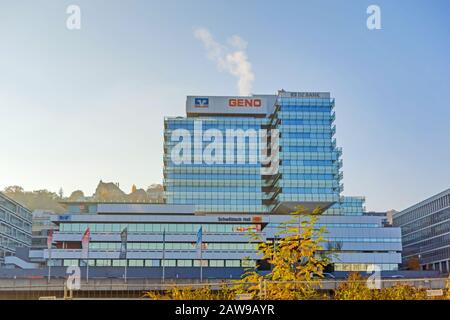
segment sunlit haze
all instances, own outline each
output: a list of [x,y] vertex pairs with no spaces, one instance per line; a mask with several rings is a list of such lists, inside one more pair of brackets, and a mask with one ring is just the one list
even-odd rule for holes
[[450,44],[448,40],[450,1],[435,1],[432,7],[425,1],[376,1],[382,8],[382,29],[374,33],[366,28],[366,8],[372,1],[273,1],[84,1],[80,0],[76,3],[81,9],[81,29],[75,31],[66,29],[67,7],[73,1],[2,1],[0,12],[0,111],[2,143],[0,161],[0,189],[18,184],[26,190],[46,189],[56,192],[62,187],[66,195],[78,189],[92,195],[99,180],[117,182],[124,191],[129,192],[133,184],[141,188],[162,182],[163,154],[163,116],[185,116],[186,95],[274,94],[280,89],[295,91],[327,91],[336,99],[337,145],[343,148],[344,195],[366,195],[367,210],[403,209],[450,186],[450,106],[447,94],[450,81]]

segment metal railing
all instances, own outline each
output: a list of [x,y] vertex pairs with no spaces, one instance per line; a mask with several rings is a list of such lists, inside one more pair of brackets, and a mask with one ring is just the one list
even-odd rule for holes
[[[195,288],[204,287],[209,287],[215,290],[224,286],[232,286],[241,283],[241,282],[228,280],[218,281],[217,280],[200,282],[190,279],[185,279],[169,280],[162,284],[160,280],[148,279],[128,279],[126,282],[122,279],[93,279],[88,282],[82,279],[80,285],[80,291],[113,290],[125,291],[129,290],[134,291],[139,290],[143,291],[160,290],[167,290],[176,287],[180,288],[187,287]],[[63,291],[66,279],[52,279],[49,284],[46,279],[0,279],[0,292],[11,291]],[[387,288],[399,284],[412,286],[417,288],[434,289],[445,289],[447,285],[450,285],[450,279],[446,278],[419,278],[403,279],[380,279],[381,288]],[[315,284],[316,289],[325,290],[333,290],[338,288],[343,283],[349,283],[349,279],[325,279]],[[270,281],[270,283],[284,284],[296,284],[300,285],[312,283],[304,281]],[[361,280],[354,280],[353,283],[367,283],[366,279]],[[256,285],[257,283],[242,282],[245,285]]]
[[[240,283],[247,287],[252,286],[256,286],[260,288],[257,292],[255,298],[264,299],[267,286],[274,283],[282,285],[285,284],[295,287],[305,285],[305,281],[262,281],[258,283],[241,283],[238,281],[216,281],[207,282],[192,281],[192,279],[181,279],[176,282],[170,282],[162,283],[158,281],[148,279],[130,279],[126,282],[121,279],[93,279],[86,283],[83,278],[80,285],[80,289],[70,292],[72,299],[140,299],[145,298],[145,294],[150,291],[157,292],[161,292],[175,288],[182,289],[195,289],[207,287],[212,291],[216,291],[226,287],[230,288]],[[0,282],[0,299],[14,299],[21,300],[34,299],[39,299],[43,297],[61,299],[67,296],[67,288],[65,279],[56,279],[47,284],[45,279],[17,279],[5,281],[2,279]],[[446,295],[446,289],[450,283],[450,279],[444,278],[419,278],[417,279],[380,279],[380,288],[388,288],[398,284],[402,284],[433,291],[440,290]],[[325,297],[332,298],[332,292],[337,289],[344,283],[350,283],[346,278],[342,280],[328,279],[312,285],[311,287],[321,292],[325,293]],[[362,284],[367,283],[367,280],[356,280],[352,282]],[[311,285],[310,281],[307,284]]]

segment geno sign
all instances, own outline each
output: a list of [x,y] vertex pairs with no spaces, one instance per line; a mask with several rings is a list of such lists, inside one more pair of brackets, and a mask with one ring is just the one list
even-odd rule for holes
[[229,99],[228,102],[229,107],[260,107],[262,106],[262,102],[261,99],[257,99],[239,98],[231,98],[233,99]]

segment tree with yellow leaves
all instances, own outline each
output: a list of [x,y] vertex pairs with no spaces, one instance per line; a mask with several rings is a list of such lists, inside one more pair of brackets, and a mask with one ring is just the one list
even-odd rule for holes
[[240,281],[236,282],[234,289],[237,293],[251,293],[254,299],[279,299],[284,300],[322,298],[317,290],[320,285],[320,280],[323,276],[323,271],[329,260],[322,246],[325,229],[316,227],[318,209],[311,214],[305,214],[304,208],[299,208],[291,214],[293,218],[281,224],[276,239],[272,242],[264,242],[256,232],[250,232],[251,241],[259,243],[258,254],[272,266],[271,271],[266,275],[262,275],[256,271],[256,267],[247,271]]
[[381,289],[381,290],[375,292],[376,299],[381,300],[423,300],[427,299],[426,289],[422,288],[417,288],[409,285],[403,284],[398,283],[390,287]]
[[450,299],[450,273],[449,275],[446,282],[447,295],[447,299]]
[[298,208],[292,215],[292,219],[280,224],[276,239],[272,241],[263,241],[260,235],[253,230],[249,230],[250,241],[258,243],[258,252],[262,258],[272,265],[271,271],[265,276],[257,272],[257,266],[247,269],[240,279],[228,286],[224,283],[218,291],[213,292],[210,287],[201,287],[197,289],[190,287],[179,288],[175,286],[162,294],[158,292],[149,292],[145,296],[155,299],[181,299],[185,300],[204,299],[234,299],[237,294],[246,294],[255,299],[278,299],[282,300],[322,298],[318,291],[325,266],[329,263],[329,259],[325,253],[322,244],[324,240],[323,235],[325,228],[316,228],[317,216],[320,209],[314,210],[313,214],[306,214],[304,208]]
[[416,288],[412,286],[401,283],[398,283],[390,287],[378,289],[371,289],[367,284],[367,279],[361,276],[360,274],[355,272],[350,274],[347,280],[340,285],[339,288],[334,291],[334,299],[339,300],[422,300],[427,299],[426,290],[422,288]]
[[366,279],[362,277],[358,272],[353,272],[349,274],[347,281],[343,282],[334,292],[334,300],[370,300],[374,298],[373,292],[367,285]]
[[235,294],[233,290],[229,289],[231,288],[224,283],[223,283],[218,290],[212,290],[210,286],[202,286],[195,288],[191,286],[174,286],[171,288],[166,290],[162,293],[157,291],[151,291],[147,292],[144,296],[153,300],[230,300],[234,299]]

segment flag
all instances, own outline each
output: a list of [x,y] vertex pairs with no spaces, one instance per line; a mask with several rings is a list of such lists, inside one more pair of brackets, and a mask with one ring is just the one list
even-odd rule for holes
[[47,242],[47,246],[48,250],[51,250],[53,239],[53,230],[49,230],[48,233]]
[[201,246],[202,242],[202,227],[200,227],[197,233],[197,240],[196,245],[197,247]]
[[[165,243],[166,245],[165,240],[166,236],[165,232],[165,228],[163,231],[163,236],[162,234],[163,239],[162,239],[163,241],[163,245],[162,258],[163,268],[165,265]],[[163,277],[164,279],[164,274]]]
[[88,227],[84,233],[82,239],[82,259],[86,260],[88,259],[88,255],[90,236],[90,228]]
[[163,232],[163,250],[167,249],[166,248],[166,229],[164,229]]
[[126,259],[127,251],[127,238],[128,234],[127,227],[126,227],[122,230],[121,235],[121,245],[119,259]]

